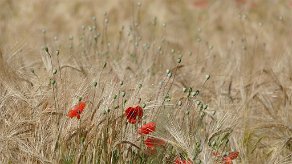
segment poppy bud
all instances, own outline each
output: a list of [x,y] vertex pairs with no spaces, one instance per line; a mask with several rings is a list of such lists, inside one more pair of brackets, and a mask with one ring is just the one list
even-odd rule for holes
[[53,79],[51,79],[51,84],[54,85],[56,84],[56,81]]
[[182,106],[182,101],[178,101],[177,105],[180,106]]
[[121,96],[124,97],[125,97],[126,93],[125,92],[121,92]]
[[142,105],[142,108],[145,108],[146,106],[146,104],[144,102]]
[[204,107],[204,110],[208,109],[208,105],[207,103]]
[[107,65],[106,61],[103,66],[103,68],[106,68]]
[[122,86],[124,84],[123,81],[120,81],[120,85]]
[[94,85],[95,88],[97,86],[97,82],[94,82],[93,86]]
[[199,95],[199,92],[201,91],[197,90],[196,89],[195,93],[194,97],[195,96]]
[[206,80],[209,80],[210,79],[210,75],[206,75]]
[[194,97],[196,94],[196,92],[191,92],[191,96]]
[[190,87],[188,91],[191,93],[192,91],[192,87]]
[[79,102],[82,101],[82,97],[80,97],[78,98]]
[[118,96],[116,95],[114,95],[114,99],[117,99]]
[[142,88],[142,84],[138,84],[140,85],[137,87]]
[[183,90],[184,94],[187,90],[187,88],[184,87]]
[[49,53],[49,51],[48,47],[44,47],[45,52]]
[[53,74],[57,74],[57,70],[55,68],[53,71]]

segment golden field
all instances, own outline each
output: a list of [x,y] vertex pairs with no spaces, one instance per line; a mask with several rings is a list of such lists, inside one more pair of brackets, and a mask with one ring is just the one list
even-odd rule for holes
[[[0,0],[0,163],[117,163],[121,164],[160,163],[253,164],[269,163],[286,164],[292,163],[292,86],[292,0],[258,0],[123,0]],[[132,124],[126,111],[137,106],[143,107],[143,117]],[[148,134],[140,134],[142,125],[153,121],[157,127]],[[81,118],[70,118],[70,113],[81,101],[87,106],[73,115]],[[150,138],[160,141],[151,146],[145,142]]]

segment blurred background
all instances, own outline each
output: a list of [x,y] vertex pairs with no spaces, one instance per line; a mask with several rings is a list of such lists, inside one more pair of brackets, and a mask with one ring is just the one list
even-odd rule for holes
[[[0,0],[0,27],[1,31],[0,46],[5,50],[10,52],[14,49],[25,49],[24,53],[30,54],[26,58],[38,56],[39,50],[45,44],[43,31],[46,31],[46,36],[48,40],[58,40],[59,44],[65,46],[70,36],[78,37],[82,32],[82,28],[88,28],[88,26],[96,24],[96,30],[102,32],[105,19],[109,20],[108,35],[113,40],[117,38],[120,30],[124,27],[125,36],[133,24],[139,23],[139,32],[144,40],[152,40],[163,37],[176,48],[188,50],[202,54],[209,52],[205,48],[212,48],[212,57],[217,58],[230,59],[234,56],[241,57],[243,61],[250,63],[265,59],[265,62],[256,63],[257,68],[267,64],[275,65],[277,61],[283,59],[287,62],[290,61],[280,57],[291,53],[289,43],[291,43],[292,5],[290,0],[284,0],[280,1],[274,0],[223,0],[219,1],[213,0],[149,0],[145,1],[125,0],[64,0],[60,1],[56,0]],[[245,48],[249,53],[237,56]],[[153,21],[159,26],[158,30],[153,28]],[[231,49],[237,49],[237,51],[230,53]],[[96,23],[91,19],[96,16]]]

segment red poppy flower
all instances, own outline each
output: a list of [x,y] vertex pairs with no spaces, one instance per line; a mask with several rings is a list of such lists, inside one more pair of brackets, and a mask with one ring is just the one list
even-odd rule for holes
[[239,7],[243,5],[247,4],[248,8],[249,8],[253,9],[257,7],[257,4],[254,2],[249,1],[249,2],[246,0],[236,0],[237,6],[239,6]]
[[143,113],[143,109],[139,106],[135,106],[137,107],[129,107],[125,110],[125,114],[129,123],[134,124],[138,122],[142,119]]
[[80,119],[80,116],[86,106],[85,102],[81,102],[83,101],[80,102],[76,105],[68,112],[67,116],[71,118],[76,117],[78,118],[76,119]]
[[154,149],[156,145],[157,146],[161,146],[165,145],[166,142],[164,140],[152,137],[148,137],[144,142],[144,144],[145,144],[147,148]]
[[228,156],[223,157],[223,160],[224,164],[232,164],[232,160],[236,159],[238,157],[239,153],[240,152],[230,152]]
[[290,0],[288,3],[288,7],[292,8],[292,1]]
[[236,0],[236,3],[239,4],[244,4],[248,1],[246,0]]
[[156,123],[154,122],[150,122],[146,124],[144,124],[140,129],[139,127],[138,133],[141,134],[148,134],[154,131],[155,131],[156,127]]
[[174,162],[176,164],[192,164],[192,162],[188,160],[183,160],[179,157],[177,157]]
[[207,8],[208,6],[208,0],[195,0],[197,1],[193,2],[193,6],[199,8]]

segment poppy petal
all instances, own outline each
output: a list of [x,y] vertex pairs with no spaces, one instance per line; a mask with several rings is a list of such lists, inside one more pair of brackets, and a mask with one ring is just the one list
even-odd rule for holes
[[230,152],[228,156],[231,160],[236,159],[238,157],[239,153],[240,152]]
[[76,105],[68,112],[67,116],[71,118],[76,117],[78,118],[76,119],[80,119],[80,114],[82,113],[86,106],[86,103],[81,101],[82,102],[80,102]]
[[137,107],[129,107],[125,110],[125,114],[127,119],[129,123],[134,124],[141,120],[143,115],[143,109],[139,106],[135,106]]
[[81,114],[86,106],[86,103],[82,101],[81,100],[78,104],[73,107],[73,110],[77,110],[80,111]]
[[70,110],[67,115],[68,117],[72,118],[78,115],[77,111],[75,110]]
[[143,125],[142,127],[138,129],[138,133],[141,134],[148,134],[154,131],[155,131],[156,127],[156,123],[154,122],[150,122],[148,123]]
[[146,147],[150,148],[154,148],[156,146],[162,146],[166,144],[166,142],[164,140],[152,137],[148,137],[144,142],[144,143],[146,146]]

